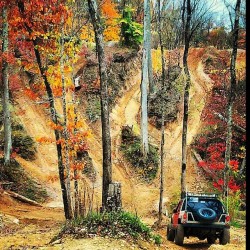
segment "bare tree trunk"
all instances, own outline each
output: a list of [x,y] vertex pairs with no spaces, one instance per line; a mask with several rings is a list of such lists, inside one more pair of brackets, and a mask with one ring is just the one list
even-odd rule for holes
[[[76,219],[79,215],[79,189],[78,176],[78,172],[77,168],[75,169],[74,170],[74,197],[75,201],[74,206],[74,216]],[[76,104],[75,97],[75,93],[73,93],[73,98],[74,112],[74,124],[75,122],[74,135],[76,132],[77,116]],[[74,160],[75,162],[76,158],[76,156]]]
[[147,26],[148,30],[147,35],[148,36],[147,40],[148,62],[148,68],[149,86],[149,94],[152,94],[154,91],[153,75],[152,60],[151,48],[152,48],[151,30],[151,19],[150,4],[150,0],[148,9],[149,7],[148,15],[149,15],[147,19]]
[[112,182],[112,175],[111,152],[111,139],[110,134],[109,115],[108,94],[107,87],[108,83],[107,78],[107,71],[106,67],[104,50],[103,35],[103,28],[101,24],[100,16],[98,11],[96,1],[94,0],[88,0],[89,11],[94,29],[95,34],[96,46],[98,56],[99,66],[101,101],[101,110],[102,132],[102,136],[103,158],[103,179],[102,202],[102,210],[105,210],[107,207],[107,201],[109,186]]
[[164,104],[165,106],[164,100],[164,96],[166,91],[165,76],[165,69],[164,50],[162,38],[161,23],[161,15],[160,0],[158,0],[158,18],[157,22],[158,26],[158,32],[160,45],[161,51],[162,72],[162,80],[161,78],[162,84],[162,98],[161,105],[162,112],[161,129],[161,142],[160,147],[161,151],[160,160],[160,187],[159,207],[158,220],[158,225],[160,225],[162,220],[163,197],[164,191],[164,149],[165,139],[164,135],[165,129],[165,113]]
[[148,64],[149,60],[148,58],[149,54],[148,39],[149,37],[148,32],[150,32],[150,27],[148,27],[148,26],[150,19],[150,1],[148,0],[144,0],[144,35],[143,48],[142,67],[142,71],[141,92],[141,126],[142,148],[142,152],[145,160],[147,158],[148,150],[149,152],[148,137],[148,121],[147,100],[147,90],[149,83],[149,69]]
[[186,4],[186,0],[183,0],[182,11],[181,15],[182,21],[182,27],[181,38],[181,42],[184,43],[185,43],[185,26],[186,22],[185,17]]
[[232,129],[232,125],[233,125],[232,119],[233,103],[235,99],[236,87],[236,72],[235,68],[237,55],[238,40],[239,26],[239,22],[240,10],[241,0],[237,0],[235,10],[235,17],[233,33],[233,46],[232,51],[230,68],[231,78],[229,92],[228,100],[227,117],[227,134],[226,143],[225,160],[224,177],[223,194],[224,198],[228,196],[227,190],[229,178],[229,164],[231,152]]
[[70,169],[69,148],[69,144],[68,140],[69,140],[67,125],[68,121],[67,112],[66,93],[65,85],[64,66],[64,32],[62,32],[61,45],[60,69],[61,73],[62,89],[62,94],[63,114],[64,121],[63,126],[63,136],[65,140],[64,153],[64,165],[66,172],[66,176],[65,181],[67,196],[69,213],[73,216],[72,209],[71,195],[70,178]]
[[[3,92],[3,103],[4,135],[4,165],[8,166],[10,162],[11,146],[12,148],[11,137],[11,118],[10,109],[9,88],[9,66],[7,61],[3,56],[2,71],[2,82],[4,91]],[[3,22],[2,33],[2,50],[3,54],[8,52],[8,11],[7,6],[3,6],[2,13]]]
[[187,146],[187,129],[188,121],[189,99],[189,93],[191,80],[187,61],[189,48],[190,40],[190,28],[191,16],[192,12],[191,11],[191,5],[190,0],[183,0],[183,8],[185,8],[184,4],[187,3],[187,9],[185,25],[185,45],[183,57],[183,64],[186,83],[185,85],[184,96],[184,108],[183,121],[182,142],[182,155],[181,176],[181,196],[182,198],[185,194],[186,182],[186,162],[187,154],[186,156]]

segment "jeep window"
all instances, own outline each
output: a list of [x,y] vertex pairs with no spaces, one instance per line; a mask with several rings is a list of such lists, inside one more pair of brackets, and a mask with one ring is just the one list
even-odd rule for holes
[[225,210],[222,204],[219,200],[215,199],[209,199],[197,197],[187,197],[188,202],[187,203],[187,208],[186,205],[186,199],[185,199],[183,204],[182,209],[183,210],[187,209],[188,212],[192,212],[196,211],[201,208],[208,208],[213,209],[216,213],[218,215],[222,215],[220,214],[225,213]]

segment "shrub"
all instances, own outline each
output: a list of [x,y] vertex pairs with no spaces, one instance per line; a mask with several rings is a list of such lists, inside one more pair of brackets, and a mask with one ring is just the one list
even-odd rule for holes
[[129,46],[139,48],[139,45],[142,43],[143,39],[143,30],[142,25],[132,20],[132,11],[133,11],[131,7],[127,6],[124,10],[123,13],[123,17],[120,21],[121,25],[121,30],[122,44],[126,46]]
[[24,132],[20,131],[13,131],[12,134],[12,142],[14,150],[23,158],[26,159],[33,160],[35,159],[36,149],[34,140],[28,135]]
[[0,158],[0,169],[4,169],[0,179],[1,180],[12,182],[11,190],[20,194],[32,200],[34,200],[38,202],[43,202],[48,196],[46,190],[43,188],[27,174],[20,164],[14,159],[11,159],[10,164],[8,167],[3,166],[4,162],[4,158]]
[[[146,160],[144,160],[143,153],[141,152],[142,144],[141,146],[141,141],[139,137],[134,135],[132,130],[129,132],[126,127],[123,127],[122,134],[123,136],[122,140],[121,149],[124,154],[126,158],[136,170],[136,172],[146,180],[150,181],[151,180],[155,178],[158,170],[158,164],[159,160],[158,153],[158,149],[157,147],[150,144],[149,145],[149,151],[148,156]],[[124,135],[126,129],[127,138],[134,138],[128,141]],[[131,135],[128,134],[131,133]]]
[[[27,134],[22,124],[20,124],[15,116],[11,118],[11,126],[12,132],[11,137],[12,135],[12,150],[18,154],[23,158],[27,160],[34,160],[36,156],[36,148],[34,140]],[[0,150],[4,150],[4,130],[0,131]],[[3,117],[2,108],[1,104],[0,107],[0,116]],[[0,126],[3,126],[3,121],[4,120],[0,119]]]
[[86,115],[87,113],[88,118],[91,122],[95,122],[96,121],[100,118],[101,114],[101,108],[100,99],[97,97],[92,97],[90,101],[91,102],[88,102],[86,110]]
[[108,236],[115,238],[122,238],[135,240],[140,239],[148,240],[153,239],[157,245],[161,243],[161,236],[153,234],[151,229],[141,221],[139,217],[131,213],[123,211],[118,212],[98,213],[90,213],[85,217],[78,218],[65,225],[65,226],[60,234],[73,234],[79,236],[79,233],[82,237],[86,237],[90,234],[96,234],[103,237]]

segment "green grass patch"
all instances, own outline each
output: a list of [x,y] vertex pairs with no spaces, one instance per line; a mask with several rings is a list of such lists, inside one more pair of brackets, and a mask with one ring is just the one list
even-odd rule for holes
[[112,238],[134,240],[142,239],[143,240],[151,240],[155,242],[155,244],[161,244],[161,236],[153,234],[151,229],[141,221],[139,217],[131,213],[123,211],[118,212],[98,213],[91,213],[84,217],[78,218],[74,220],[67,223],[57,237],[61,237],[65,234],[72,234],[76,237],[88,237],[91,235],[97,235],[103,237],[107,236]]

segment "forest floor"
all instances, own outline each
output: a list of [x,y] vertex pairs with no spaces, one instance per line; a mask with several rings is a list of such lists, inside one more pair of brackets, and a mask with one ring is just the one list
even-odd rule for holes
[[[32,173],[33,177],[46,186],[50,195],[50,200],[42,207],[31,206],[15,201],[4,193],[0,194],[0,250],[15,249],[99,249],[196,249],[246,249],[245,229],[231,228],[231,243],[223,247],[218,243],[211,245],[196,238],[185,239],[183,247],[177,246],[173,243],[166,240],[166,226],[168,219],[164,218],[162,229],[157,231],[163,238],[163,244],[159,247],[143,241],[136,244],[122,240],[95,237],[86,239],[75,239],[67,238],[49,245],[50,240],[59,232],[63,225],[64,219],[59,182],[55,180],[50,182],[52,176],[56,176],[57,170],[55,158],[56,154],[55,147],[51,145],[39,144],[37,158],[34,163],[18,159],[28,172]],[[135,72],[126,83],[127,89],[111,112],[110,117],[112,143],[113,173],[113,180],[122,183],[122,196],[124,209],[138,214],[145,223],[152,226],[157,219],[157,211],[159,195],[159,177],[151,184],[142,183],[132,172],[123,158],[119,150],[121,127],[125,125],[133,126],[135,130],[140,130],[137,121],[140,108],[140,72]],[[189,130],[187,140],[189,146],[198,131],[200,124],[200,116],[205,103],[205,99],[212,85],[210,78],[204,73],[201,61],[204,49],[190,49],[189,64],[192,81],[190,96],[190,109]],[[176,195],[179,189],[179,181],[181,161],[181,148],[182,114],[179,114],[178,119],[166,128],[165,159],[166,164],[165,171],[165,193],[164,197],[165,205],[169,202],[177,201]],[[48,118],[34,102],[24,98],[21,92],[17,99],[18,106],[20,110],[20,118],[28,133],[35,138],[44,135],[51,134],[47,124]],[[102,160],[100,132],[99,128],[86,123],[86,129],[91,130],[93,135],[88,139],[89,152],[97,172],[97,179],[95,183],[95,195],[100,198],[101,192]],[[189,191],[203,191],[206,187],[207,183],[204,177],[197,171],[196,163],[192,157],[190,150],[188,150],[187,185]],[[160,140],[160,131],[151,126],[149,126],[150,142],[159,145]],[[35,123],[30,121],[40,121]]]

